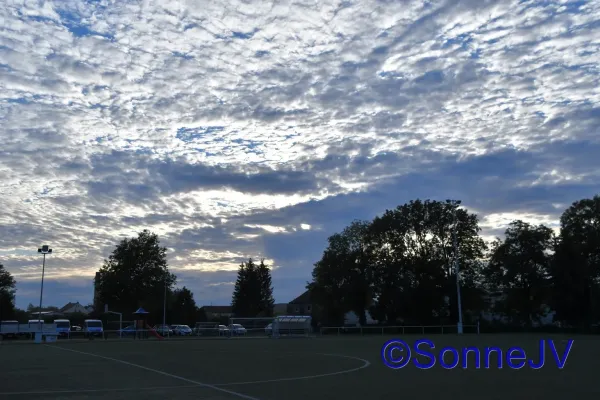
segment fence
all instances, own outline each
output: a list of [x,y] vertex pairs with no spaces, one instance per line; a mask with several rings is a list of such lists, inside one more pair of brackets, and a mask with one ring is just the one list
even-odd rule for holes
[[[458,330],[456,325],[422,325],[420,326],[374,326],[352,327],[320,327],[320,335],[378,335],[409,334],[457,334]],[[477,325],[463,325],[463,333],[468,334],[480,334],[480,327],[478,323]]]

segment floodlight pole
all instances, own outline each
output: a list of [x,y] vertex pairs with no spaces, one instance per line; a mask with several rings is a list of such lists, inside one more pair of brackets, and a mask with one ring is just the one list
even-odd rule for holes
[[462,315],[461,296],[459,274],[459,249],[457,241],[457,214],[458,204],[456,204],[454,210],[454,223],[453,236],[454,258],[454,262],[456,278],[457,296],[458,318],[457,330],[458,334],[463,334],[463,322]]
[[43,260],[42,277],[41,281],[40,300],[38,314],[38,323],[40,327],[40,334],[42,331],[42,327],[41,316],[43,300],[44,277],[45,273],[45,260],[46,254],[50,254],[52,253],[52,249],[50,249],[48,245],[44,245],[40,248],[38,248],[38,253],[41,253],[43,256]]
[[[165,276],[164,283],[164,290],[163,309],[163,323],[162,330],[162,332],[164,336],[164,332],[166,323],[166,307],[167,287],[167,280]],[[168,332],[167,335],[168,337]]]

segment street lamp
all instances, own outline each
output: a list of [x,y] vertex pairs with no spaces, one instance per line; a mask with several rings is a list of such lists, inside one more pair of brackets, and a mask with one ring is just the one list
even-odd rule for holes
[[44,245],[40,248],[38,248],[38,253],[41,253],[43,256],[43,262],[42,277],[41,284],[40,297],[40,301],[38,315],[38,322],[40,326],[40,333],[41,331],[41,314],[42,310],[43,290],[44,285],[45,263],[45,259],[47,254],[51,254],[52,253],[52,249],[50,249],[48,245]]
[[165,275],[164,282],[163,311],[163,319],[162,334],[164,335],[165,328],[166,324],[166,306],[167,300],[166,302],[167,294],[167,279]]
[[461,305],[461,296],[459,274],[459,249],[457,241],[457,227],[458,223],[457,218],[457,210],[460,203],[455,204],[453,219],[454,218],[453,236],[454,258],[454,262],[456,278],[457,296],[458,318],[457,330],[458,334],[462,334],[463,332],[462,306]]

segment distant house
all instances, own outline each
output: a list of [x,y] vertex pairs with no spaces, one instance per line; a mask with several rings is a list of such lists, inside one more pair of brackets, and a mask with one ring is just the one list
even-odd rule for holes
[[312,315],[312,305],[310,299],[310,294],[308,290],[287,304],[287,315]]
[[286,303],[277,303],[279,304],[274,304],[273,313],[274,316],[286,315],[287,314],[287,310],[288,304]]
[[73,303],[69,302],[59,310],[60,313],[65,314],[70,314],[77,313],[86,314],[86,315],[90,313],[90,311],[85,307],[78,302]]
[[30,314],[31,318],[38,319],[36,318],[41,315],[42,319],[56,318],[65,316],[64,315],[64,314],[58,311],[42,311],[41,313],[35,312],[31,312]]
[[203,306],[200,310],[200,312],[204,312],[208,321],[216,319],[229,318],[233,317],[232,306]]
[[100,281],[100,273],[98,272],[96,272],[95,277],[93,281],[94,290],[93,299],[93,304],[96,305],[99,299],[98,292],[98,288],[96,283]]

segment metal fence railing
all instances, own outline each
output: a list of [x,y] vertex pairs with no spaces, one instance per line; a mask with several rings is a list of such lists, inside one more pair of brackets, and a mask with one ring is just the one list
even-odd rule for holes
[[[394,326],[385,326],[374,325],[370,326],[350,327],[339,326],[341,327],[320,327],[320,335],[378,335],[409,334],[458,334],[458,329],[456,325],[428,325]],[[475,325],[463,325],[463,334],[480,334],[480,328],[479,323]]]

